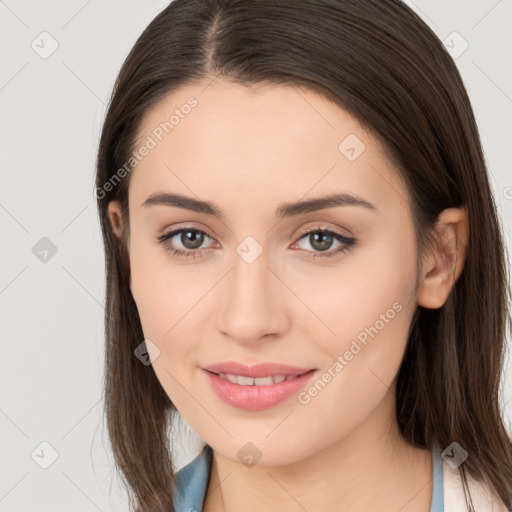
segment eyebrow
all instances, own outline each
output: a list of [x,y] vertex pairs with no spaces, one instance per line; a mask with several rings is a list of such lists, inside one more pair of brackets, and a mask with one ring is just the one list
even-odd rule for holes
[[[307,213],[318,211],[329,208],[344,206],[358,206],[377,211],[377,208],[373,204],[360,197],[347,193],[336,193],[321,197],[296,202],[281,204],[276,211],[276,217],[282,219]],[[221,219],[224,217],[220,208],[211,202],[196,199],[175,193],[159,192],[155,192],[148,197],[141,206],[146,207],[154,205],[164,205],[177,207],[212,216]]]

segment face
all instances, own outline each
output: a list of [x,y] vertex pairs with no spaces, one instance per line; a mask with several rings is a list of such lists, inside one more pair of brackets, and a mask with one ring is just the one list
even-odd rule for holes
[[[262,465],[284,464],[300,460],[355,435],[369,420],[380,421],[392,410],[393,386],[405,348],[410,323],[417,304],[414,289],[417,278],[415,236],[407,190],[377,141],[348,113],[311,90],[285,86],[247,87],[217,79],[211,84],[190,85],[177,90],[146,114],[140,127],[138,148],[145,144],[150,148],[132,171],[129,194],[131,288],[157,377],[177,409],[200,437],[227,458],[239,459],[244,450],[257,450]],[[212,365],[234,361],[250,366],[261,363],[298,366],[305,375],[269,385],[265,378],[249,388],[242,379],[232,383],[205,370]],[[188,209],[187,201],[146,201],[157,194],[173,194],[210,204],[211,209]],[[344,200],[292,208],[293,204],[335,195]],[[263,368],[259,378],[287,373],[287,368]],[[230,368],[238,376],[243,370]]]

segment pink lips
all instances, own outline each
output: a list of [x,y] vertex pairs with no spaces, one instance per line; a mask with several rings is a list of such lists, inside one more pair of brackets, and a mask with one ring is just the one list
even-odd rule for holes
[[[223,401],[237,408],[254,411],[269,408],[297,393],[304,387],[316,371],[316,369],[298,367],[279,364],[267,363],[252,365],[246,365],[232,361],[207,366],[202,369],[214,391]],[[217,375],[218,373],[257,378],[272,376],[287,376],[298,375],[294,378],[269,385],[243,385],[231,382]]]

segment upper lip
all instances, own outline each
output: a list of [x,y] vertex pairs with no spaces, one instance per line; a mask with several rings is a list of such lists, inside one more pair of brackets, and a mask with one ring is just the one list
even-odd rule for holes
[[203,367],[203,369],[217,374],[222,373],[256,378],[279,375],[289,376],[290,375],[300,375],[312,370],[314,368],[305,368],[275,363],[262,363],[251,365],[249,365],[233,361],[228,361],[226,362],[222,362]]

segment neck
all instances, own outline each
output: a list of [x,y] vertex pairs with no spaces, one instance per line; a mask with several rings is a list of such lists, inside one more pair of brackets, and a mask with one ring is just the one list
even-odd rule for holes
[[[290,464],[275,466],[256,466],[249,467],[214,452],[211,473],[203,510],[207,512],[250,512],[278,509],[283,512],[339,510],[346,512],[360,512],[370,510],[377,512],[393,510],[404,512],[429,512],[432,493],[432,456],[430,451],[412,446],[400,436],[394,415],[394,398],[390,392],[391,400],[386,400],[372,413],[358,429],[345,438],[329,444],[312,455]],[[376,424],[376,418],[380,418],[380,423]]]

